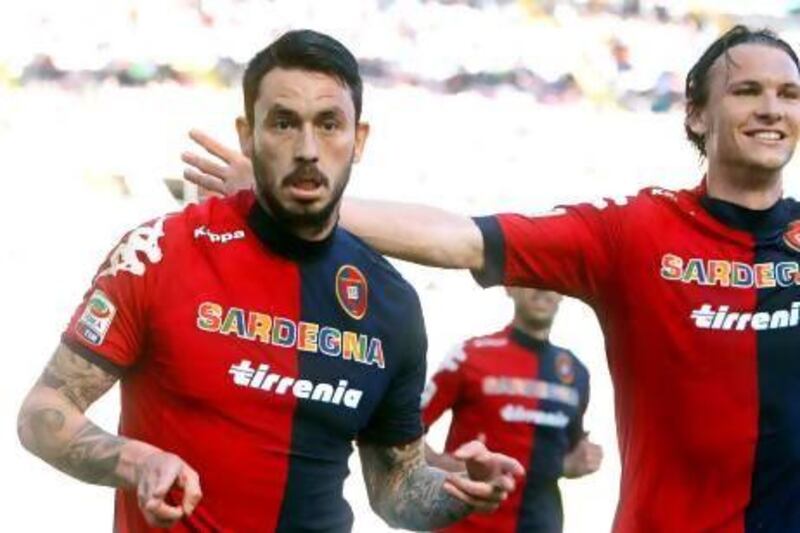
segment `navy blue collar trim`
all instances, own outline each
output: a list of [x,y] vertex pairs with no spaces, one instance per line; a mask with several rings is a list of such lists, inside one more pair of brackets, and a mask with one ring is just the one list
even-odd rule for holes
[[325,239],[318,241],[311,241],[305,240],[295,235],[263,209],[259,202],[255,200],[247,216],[247,223],[256,236],[270,249],[279,254],[295,260],[310,259],[318,257],[325,253],[330,249],[336,233],[336,227]]
[[760,236],[767,236],[782,232],[791,218],[790,206],[788,200],[782,199],[766,210],[753,210],[722,200],[703,195],[700,199],[701,204],[712,216],[724,224],[735,229]]
[[546,340],[542,340],[535,338],[520,330],[512,326],[509,336],[512,340],[523,347],[529,350],[537,353],[541,353],[552,345]]

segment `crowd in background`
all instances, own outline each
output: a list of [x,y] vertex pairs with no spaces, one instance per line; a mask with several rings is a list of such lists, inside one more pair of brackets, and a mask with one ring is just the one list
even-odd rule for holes
[[246,63],[253,52],[289,28],[308,27],[332,33],[359,54],[365,77],[374,84],[385,86],[411,85],[442,93],[520,91],[548,104],[584,100],[636,110],[666,111],[681,101],[683,73],[698,51],[740,16],[777,29],[792,42],[800,41],[797,1],[643,0],[348,0],[326,1],[302,0],[77,0],[58,4],[35,0],[0,9],[13,11],[0,19],[0,85],[21,86],[37,83],[54,83],[71,90],[101,84],[132,86],[159,84],[237,86]]

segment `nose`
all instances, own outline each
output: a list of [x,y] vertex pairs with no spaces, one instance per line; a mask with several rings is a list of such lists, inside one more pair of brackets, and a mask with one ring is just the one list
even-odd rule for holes
[[319,157],[318,150],[317,140],[314,133],[314,128],[310,126],[303,127],[300,135],[298,136],[295,148],[295,158],[297,162],[310,163],[316,163]]
[[777,94],[770,91],[765,91],[760,98],[759,105],[756,111],[756,115],[759,120],[772,124],[779,121],[782,117],[784,113],[780,99]]

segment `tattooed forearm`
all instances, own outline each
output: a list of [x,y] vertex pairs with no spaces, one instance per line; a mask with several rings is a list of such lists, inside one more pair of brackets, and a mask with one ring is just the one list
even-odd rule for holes
[[117,470],[120,460],[122,447],[125,443],[126,439],[109,434],[87,420],[69,443],[65,452],[58,460],[55,466],[75,477],[91,483],[118,486],[125,481],[117,475]]
[[82,412],[112,386],[117,378],[74,353],[68,347],[61,345],[51,359],[39,380],[28,395],[20,411],[18,419],[18,432],[22,444],[33,453],[62,471],[87,482],[117,486],[124,484],[125,480],[118,474],[121,452],[127,440],[105,432],[88,420]]
[[88,420],[84,420],[75,433],[70,436],[64,434],[65,414],[57,408],[43,408],[30,414],[27,423],[32,438],[30,442],[33,452],[47,462],[66,473],[87,482],[113,486],[118,486],[125,481],[117,475],[117,468],[120,461],[121,449],[127,439],[108,434]]
[[52,357],[39,380],[39,384],[56,390],[72,402],[79,410],[84,411],[113,385],[117,378],[62,345]]
[[392,526],[415,530],[427,530],[441,528],[458,521],[473,510],[470,506],[452,497],[444,491],[443,486],[447,473],[440,469],[428,466],[424,458],[424,452],[420,441],[405,446],[397,447],[362,446],[360,450],[366,483],[373,509]]

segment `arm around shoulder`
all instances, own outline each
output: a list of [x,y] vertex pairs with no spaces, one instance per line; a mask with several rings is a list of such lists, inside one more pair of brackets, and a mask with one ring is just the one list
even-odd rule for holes
[[342,204],[341,221],[343,226],[366,241],[379,252],[386,255],[418,263],[445,268],[458,268],[482,270],[484,262],[483,236],[472,218],[429,206],[393,202],[345,198]]

